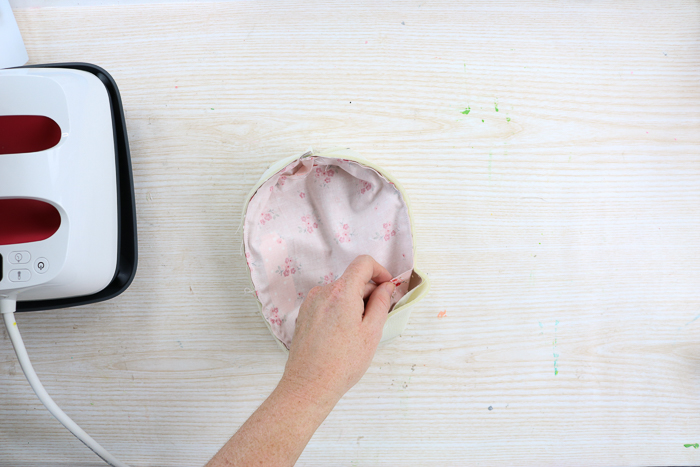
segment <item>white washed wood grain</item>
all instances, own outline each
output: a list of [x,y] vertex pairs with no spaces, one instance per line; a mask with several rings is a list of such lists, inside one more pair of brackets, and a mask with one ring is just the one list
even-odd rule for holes
[[[248,285],[236,230],[244,196],[270,163],[308,148],[347,144],[394,173],[408,189],[415,212],[418,262],[433,278],[432,292],[414,311],[404,336],[381,347],[366,377],[343,399],[316,434],[299,461],[300,466],[623,465],[699,465],[700,451],[682,445],[699,442],[700,286],[700,5],[692,1],[548,2],[308,2],[282,3],[256,1],[240,2],[19,9],[15,11],[32,62],[88,61],[105,67],[117,80],[125,105],[136,184],[140,256],[138,276],[125,295],[106,303],[68,310],[20,315],[17,319],[39,376],[61,407],[115,455],[135,466],[202,466],[271,391],[286,362],[243,290]],[[45,412],[26,383],[4,334],[0,342],[0,466],[101,465],[99,461]]]

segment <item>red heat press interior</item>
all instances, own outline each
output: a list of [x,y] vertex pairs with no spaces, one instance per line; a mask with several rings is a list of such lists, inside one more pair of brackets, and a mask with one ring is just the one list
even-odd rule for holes
[[61,224],[61,217],[59,211],[51,204],[41,201],[29,199],[0,199],[0,241],[0,245],[9,245],[27,243],[45,240],[53,235],[59,228]]
[[51,148],[57,145],[61,138],[61,130],[58,124],[50,118],[43,116],[21,115],[10,115],[8,116],[0,116],[0,155],[29,153],[43,151]]

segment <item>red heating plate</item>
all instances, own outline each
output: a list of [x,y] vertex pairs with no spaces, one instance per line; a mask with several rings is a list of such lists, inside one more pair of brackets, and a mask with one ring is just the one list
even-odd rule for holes
[[9,245],[33,242],[44,240],[52,236],[60,228],[61,220],[59,211],[52,205],[42,201],[27,199],[0,199],[0,245]]
[[51,148],[57,145],[61,138],[61,130],[58,124],[50,118],[43,116],[21,115],[12,115],[8,116],[0,116],[0,155],[11,154],[19,154],[43,151]]

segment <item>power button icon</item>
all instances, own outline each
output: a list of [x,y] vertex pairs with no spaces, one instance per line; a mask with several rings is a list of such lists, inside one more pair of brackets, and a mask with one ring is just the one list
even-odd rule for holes
[[37,273],[42,274],[46,273],[48,271],[49,267],[49,263],[47,259],[43,257],[41,257],[36,260],[34,264],[34,268]]

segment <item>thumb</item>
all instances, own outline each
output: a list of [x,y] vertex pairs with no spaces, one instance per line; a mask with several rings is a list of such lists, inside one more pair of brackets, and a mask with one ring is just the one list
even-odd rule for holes
[[395,289],[395,285],[390,282],[385,282],[379,286],[373,291],[368,300],[365,308],[364,321],[367,321],[370,326],[375,327],[383,327],[384,324],[387,318],[391,302],[391,297]]

